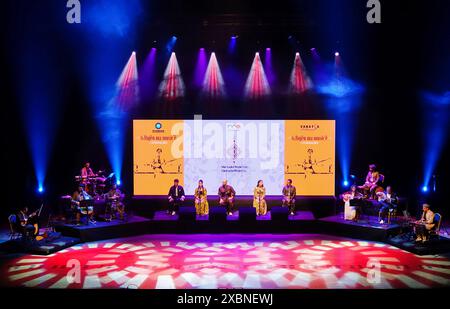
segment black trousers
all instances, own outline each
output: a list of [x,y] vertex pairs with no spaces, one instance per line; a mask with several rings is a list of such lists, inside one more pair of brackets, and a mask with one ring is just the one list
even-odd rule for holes
[[290,203],[284,200],[283,201],[282,206],[285,207],[287,206],[289,211],[289,213],[295,213],[296,205],[295,206],[295,201],[290,202]]
[[429,236],[429,231],[424,224],[418,224],[415,226],[415,230],[416,236],[418,236],[428,238]]
[[178,212],[180,206],[182,206],[182,201],[178,198],[171,201],[169,201],[168,210],[170,212],[174,212],[172,211]]
[[219,202],[220,206],[225,206],[227,210],[227,213],[233,212],[234,208],[234,198],[231,202],[229,199],[225,199],[222,203],[222,201]]

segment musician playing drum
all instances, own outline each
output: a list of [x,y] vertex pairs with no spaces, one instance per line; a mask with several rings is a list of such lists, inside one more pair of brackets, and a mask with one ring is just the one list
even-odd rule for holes
[[107,214],[109,211],[109,215],[110,217],[106,220],[110,221],[116,218],[116,213],[120,214],[119,215],[120,220],[124,220],[124,211],[125,207],[121,200],[122,200],[122,194],[120,190],[118,189],[116,184],[112,184],[110,191],[106,194],[107,207],[106,210]]

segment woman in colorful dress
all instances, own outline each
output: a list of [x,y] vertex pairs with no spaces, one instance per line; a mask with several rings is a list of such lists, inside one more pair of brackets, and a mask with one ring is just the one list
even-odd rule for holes
[[256,212],[257,216],[264,215],[267,213],[267,204],[265,198],[266,194],[266,190],[265,188],[262,180],[257,181],[257,185],[254,190],[254,194],[253,207],[256,208]]
[[198,186],[195,190],[194,196],[195,198],[195,202],[196,214],[201,216],[208,215],[209,211],[209,205],[207,199],[207,191],[205,187],[203,185],[203,180],[199,180],[198,185]]

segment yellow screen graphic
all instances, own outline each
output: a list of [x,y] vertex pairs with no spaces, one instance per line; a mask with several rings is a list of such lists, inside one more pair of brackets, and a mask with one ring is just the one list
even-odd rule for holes
[[179,179],[181,185],[183,185],[183,150],[182,139],[184,123],[183,120],[134,120],[133,125],[134,169],[134,195],[166,195],[175,178]]
[[335,120],[285,120],[285,179],[292,179],[294,186],[296,186],[298,195],[310,196],[335,195]]

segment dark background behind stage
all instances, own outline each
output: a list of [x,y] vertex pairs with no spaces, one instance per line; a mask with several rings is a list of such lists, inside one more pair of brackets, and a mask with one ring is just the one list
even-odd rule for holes
[[[423,108],[428,109],[421,95],[423,91],[442,94],[449,90],[450,80],[449,16],[448,1],[382,1],[382,24],[372,25],[366,22],[366,1],[273,1],[266,3],[259,1],[189,1],[167,0],[163,1],[136,1],[139,10],[135,30],[123,38],[130,47],[121,59],[124,66],[132,50],[136,50],[138,67],[142,66],[151,47],[158,47],[155,83],[142,90],[148,94],[132,112],[131,118],[192,118],[194,113],[201,113],[204,118],[235,119],[313,119],[332,118],[326,109],[324,96],[314,92],[295,98],[285,95],[295,51],[299,50],[309,72],[314,75],[310,48],[315,47],[325,62],[334,62],[334,52],[339,51],[349,76],[365,88],[358,111],[352,119],[356,125],[352,131],[353,151],[349,172],[362,179],[369,163],[375,162],[400,195],[409,197],[412,207],[417,206],[423,179],[425,149],[423,141],[429,122],[423,122]],[[42,80],[55,86],[46,88],[48,95],[54,99],[43,112],[51,115],[42,125],[54,126],[55,135],[48,155],[49,161],[45,181],[45,197],[53,206],[58,196],[72,193],[75,188],[73,178],[79,171],[83,162],[88,159],[95,169],[110,167],[92,102],[92,95],[86,86],[87,59],[96,38],[88,40],[82,26],[67,24],[65,1],[8,1],[2,5],[3,16],[2,73],[2,178],[7,182],[2,191],[2,214],[23,203],[32,203],[36,196],[36,179],[22,103],[25,93],[30,101],[35,92],[43,91]],[[193,84],[194,69],[199,47],[216,52],[230,94],[227,100],[211,102],[199,99],[199,91]],[[263,51],[270,46],[276,78],[271,99],[248,103],[242,99],[243,88],[255,51]],[[178,38],[175,49],[186,86],[186,97],[172,106],[157,99],[156,89],[169,59],[162,54],[166,43],[173,34]],[[442,141],[443,148],[434,170],[438,180],[436,193],[429,193],[425,198],[436,200],[434,206],[448,214],[443,197],[450,185],[448,134]],[[132,163],[131,120],[126,125],[122,179],[125,193],[132,193]],[[36,48],[49,63],[23,62],[23,55],[28,48]],[[233,56],[226,53],[231,35],[239,35],[236,52]],[[34,70],[33,89],[24,86],[22,75]],[[337,152],[336,190],[341,192],[340,161]],[[117,51],[104,46],[105,57]],[[100,41],[107,32],[94,34]],[[288,41],[289,36],[294,36],[299,43]],[[108,1],[99,1],[107,11]],[[105,12],[105,24],[111,23],[109,17]],[[112,15],[120,21],[120,11]],[[51,78],[45,68],[51,67]],[[121,70],[114,73],[117,78]]]

